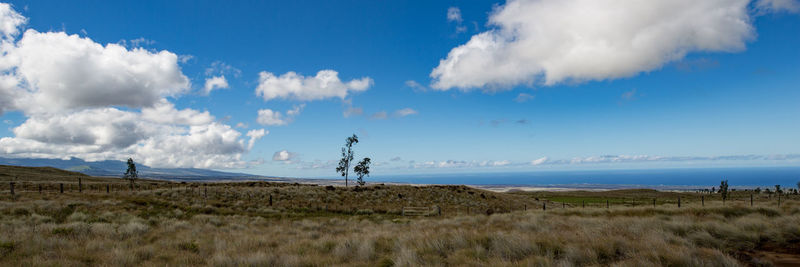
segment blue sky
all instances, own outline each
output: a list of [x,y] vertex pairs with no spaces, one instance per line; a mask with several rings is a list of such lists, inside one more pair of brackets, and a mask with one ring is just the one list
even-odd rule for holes
[[[614,29],[615,24],[587,27],[573,12],[580,8],[559,6],[552,1],[197,1],[11,1],[11,9],[26,20],[3,42],[15,47],[6,54],[14,63],[3,72],[18,78],[6,98],[15,100],[0,109],[2,122],[0,157],[79,157],[91,160],[135,157],[148,164],[165,167],[201,167],[280,176],[332,176],[344,138],[354,133],[360,136],[356,157],[370,156],[376,163],[373,172],[391,174],[444,172],[573,169],[741,166],[797,166],[800,162],[800,51],[800,19],[797,1],[738,1],[702,6],[676,1],[649,18],[625,17],[632,29]],[[25,54],[35,48],[70,50],[60,42],[71,35],[105,46],[119,43],[128,53],[142,47],[149,59],[161,51],[174,55],[163,64],[178,66],[172,75],[139,73],[132,80],[157,79],[118,92],[156,89],[156,95],[200,122],[192,123],[164,120],[145,125],[122,121],[90,133],[67,126],[52,127],[63,121],[89,121],[81,118],[110,114],[106,108],[134,117],[156,104],[115,99],[69,102],[65,108],[51,109],[51,102],[23,102],[25,94],[52,93],[44,81],[53,81],[35,69],[67,69],[80,58],[52,67],[49,58]],[[270,98],[258,93],[261,71],[279,77],[290,71],[309,79],[324,70],[334,70],[345,87],[352,80],[370,83],[326,95],[305,87],[290,92],[278,81],[269,87],[280,95]],[[56,81],[52,83],[91,97],[116,85],[96,86]],[[500,48],[466,51],[460,59],[447,56],[458,47],[477,48],[483,39]],[[237,136],[233,139],[192,137],[190,127],[210,127],[220,132],[205,131],[206,135]],[[224,76],[228,86],[203,93],[208,78]],[[101,65],[84,75],[118,77],[112,66]],[[731,12],[727,17],[695,16],[691,14],[709,14],[703,8]],[[122,129],[138,132],[122,141],[108,136]],[[282,113],[271,120],[259,120],[259,109]],[[582,44],[593,37],[611,43],[609,47]],[[431,74],[447,61],[456,65],[439,76]],[[658,41],[651,47],[634,45],[647,37]],[[635,12],[648,8],[630,5],[616,11]],[[545,11],[567,19],[534,15]],[[66,35],[47,39],[44,35],[65,31]],[[673,28],[654,28],[655,23],[669,23]],[[563,48],[573,48],[572,52],[555,57]],[[688,15],[679,22],[671,12]],[[246,133],[264,129],[255,139]],[[476,71],[470,62],[484,62]],[[577,53],[578,64],[568,60]],[[509,25],[522,25],[514,32]]]

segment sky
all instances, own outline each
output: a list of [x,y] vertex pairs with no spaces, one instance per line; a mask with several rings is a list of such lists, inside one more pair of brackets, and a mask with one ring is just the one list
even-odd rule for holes
[[355,158],[371,157],[373,174],[394,174],[513,171],[758,166],[800,166],[800,2],[793,0],[656,0],[647,2],[606,0],[515,0],[493,1],[16,1],[0,4],[0,157],[81,158],[90,161],[131,158],[151,167],[191,167],[291,177],[333,177],[346,136],[358,135]]

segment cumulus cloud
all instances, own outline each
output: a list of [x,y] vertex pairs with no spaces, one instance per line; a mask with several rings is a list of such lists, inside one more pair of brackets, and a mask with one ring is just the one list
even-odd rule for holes
[[223,76],[212,76],[214,77],[207,78],[204,85],[203,92],[206,96],[210,94],[212,90],[219,89],[225,89],[229,88],[229,85],[227,79]]
[[621,78],[660,68],[666,63],[680,60],[689,52],[734,52],[744,50],[746,43],[756,37],[748,8],[749,0],[713,0],[703,1],[681,0],[657,0],[642,2],[632,2],[608,0],[511,0],[490,14],[489,23],[494,29],[474,35],[467,43],[452,49],[449,53],[430,74],[433,79],[432,88],[440,90],[455,88],[466,90],[477,88],[494,91],[522,84],[530,86],[536,84],[552,85],[566,81],[575,82]]
[[2,33],[3,37],[7,39],[11,38],[15,36],[19,33],[19,27],[27,22],[27,18],[18,13],[14,10],[10,4],[4,3],[0,3],[0,33]]
[[280,161],[287,162],[291,161],[295,158],[296,154],[285,150],[274,152],[272,160],[275,161]]
[[295,106],[290,110],[286,111],[286,117],[281,112],[268,109],[262,109],[258,111],[257,122],[262,125],[280,126],[289,124],[294,121],[294,117],[298,115],[306,105],[303,104]]
[[260,139],[269,133],[270,132],[264,129],[258,129],[256,130],[252,130],[248,131],[246,135],[250,138],[248,142],[248,150],[252,149],[256,141]]
[[[177,120],[168,122],[164,120],[154,121],[147,119],[143,113],[125,111],[114,108],[95,108],[68,113],[34,116],[29,118],[21,125],[13,129],[15,136],[0,138],[0,154],[11,157],[29,157],[58,158],[77,157],[89,160],[124,159],[131,156],[146,165],[157,167],[177,167],[222,168],[244,167],[246,163],[241,158],[252,146],[254,142],[267,134],[255,129],[248,134],[249,140],[245,140],[238,131],[233,130],[230,126],[211,121],[201,124],[165,113],[165,118],[171,117]],[[187,113],[202,114],[195,110]]]
[[165,99],[162,99],[152,107],[148,108],[143,108],[141,111],[141,117],[146,120],[153,122],[164,124],[196,125],[202,125],[211,123],[215,118],[207,111],[201,112],[191,109],[187,109],[179,110],[175,108],[174,104],[169,102]]
[[[116,44],[101,45],[86,37],[58,32],[39,32],[30,28],[17,38],[26,19],[5,4],[0,3],[0,31],[3,36],[0,47],[0,113],[10,110],[22,111],[26,118],[22,124],[12,129],[14,137],[0,137],[0,155],[8,157],[61,158],[76,157],[91,161],[114,159],[123,160],[131,156],[143,164],[156,167],[242,168],[248,164],[241,158],[268,132],[262,129],[249,131],[245,137],[229,126],[215,121],[210,112],[176,108],[166,97],[178,97],[190,89],[190,83],[179,67],[180,58],[172,52],[129,48]],[[140,39],[138,45],[148,40]]]
[[189,79],[180,71],[177,55],[168,51],[153,52],[140,48],[128,49],[116,44],[101,45],[88,38],[57,32],[41,33],[31,29],[26,31],[18,42],[8,50],[5,59],[14,64],[18,77],[28,85],[17,107],[29,113],[36,112],[52,112],[68,109],[109,106],[148,107],[158,102],[162,97],[180,95],[190,87]]
[[338,72],[331,70],[321,70],[314,76],[304,76],[291,71],[279,76],[263,71],[259,75],[259,84],[255,91],[257,95],[263,97],[266,101],[278,98],[305,101],[319,100],[336,97],[343,99],[349,94],[366,90],[373,84],[373,80],[369,77],[365,77],[344,82],[339,79]]

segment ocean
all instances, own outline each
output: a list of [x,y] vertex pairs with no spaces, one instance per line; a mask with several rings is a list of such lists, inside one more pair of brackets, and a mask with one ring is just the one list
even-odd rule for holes
[[752,167],[748,168],[713,168],[667,169],[618,170],[566,171],[508,172],[486,173],[462,173],[395,175],[374,176],[368,180],[374,182],[392,182],[418,184],[458,184],[487,186],[491,185],[504,186],[563,187],[576,188],[656,188],[667,189],[671,188],[680,189],[718,187],[721,180],[728,180],[730,188],[744,188],[765,187],[774,188],[774,184],[790,188],[796,188],[800,179],[800,167]]

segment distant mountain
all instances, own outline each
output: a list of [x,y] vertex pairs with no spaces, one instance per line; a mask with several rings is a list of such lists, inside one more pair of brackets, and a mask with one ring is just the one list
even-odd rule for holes
[[[57,159],[16,158],[15,158],[0,158],[0,165],[11,165],[33,167],[52,167],[69,171],[78,172],[93,176],[121,177],[127,168],[126,162],[110,160],[103,161],[89,162],[76,158],[71,158],[67,160]],[[249,174],[226,172],[193,168],[153,168],[143,165],[137,164],[137,169],[140,177],[147,178],[154,178],[180,180],[204,180],[204,178],[235,179],[239,179],[258,176]]]

